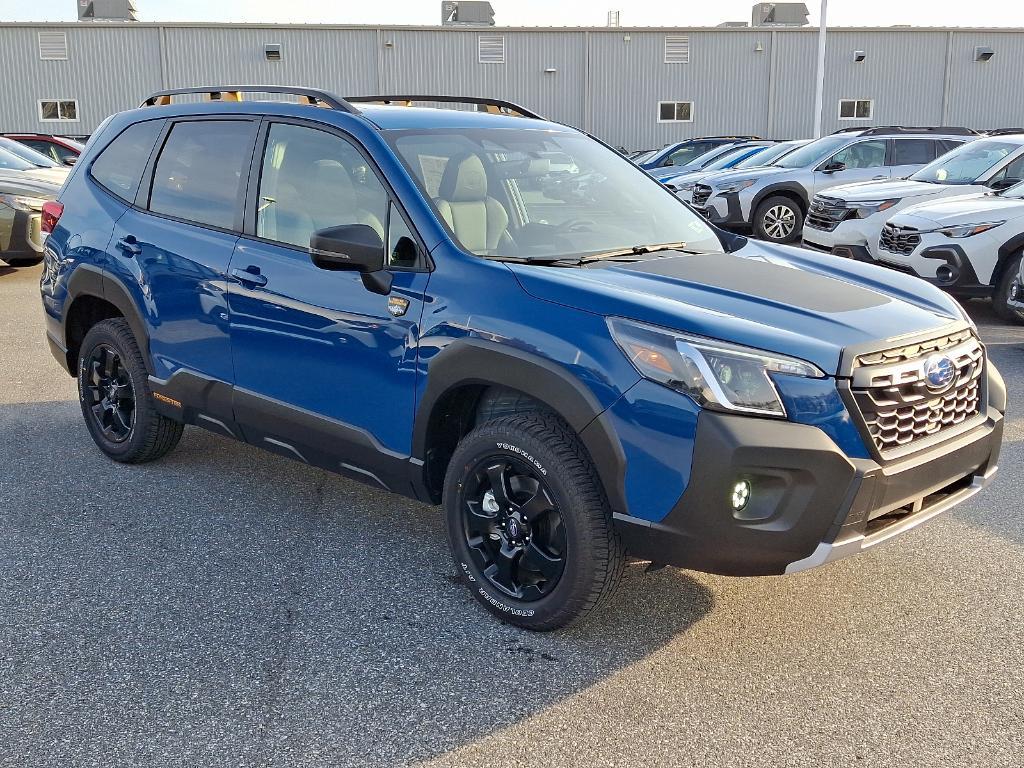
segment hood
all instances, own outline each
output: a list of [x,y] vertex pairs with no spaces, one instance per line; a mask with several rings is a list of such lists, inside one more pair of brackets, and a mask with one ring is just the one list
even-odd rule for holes
[[678,170],[673,174],[664,174],[663,177],[658,179],[663,183],[670,183],[677,186],[683,184],[695,182],[703,178],[707,174],[703,171],[684,171]]
[[912,205],[890,219],[891,223],[897,226],[909,226],[920,229],[926,229],[941,226],[1013,219],[1024,216],[1024,198],[1009,198],[990,193],[979,193]]
[[596,262],[586,267],[569,269],[515,264],[509,265],[525,290],[534,297],[606,316],[620,316],[792,356],[811,362],[832,376],[837,372],[842,350],[850,345],[878,341],[940,327],[964,319],[956,302],[923,280],[877,266],[785,246],[777,246],[751,241],[734,254],[691,254],[673,252],[641,262]]
[[791,174],[802,169],[792,169],[773,166],[767,166],[759,168],[737,169],[717,172],[706,179],[705,183],[717,186],[729,181],[752,178],[756,178],[759,182],[764,179],[787,174]]
[[48,169],[22,171],[0,170],[0,194],[13,194],[38,197],[45,199],[52,199],[56,197],[63,183],[63,179],[55,181],[49,178],[47,173],[40,176],[40,172]]
[[920,197],[934,197],[969,194],[985,190],[983,185],[960,185],[938,184],[909,180],[878,180],[838,186],[827,189],[821,196],[851,202],[859,202],[872,200],[901,199]]

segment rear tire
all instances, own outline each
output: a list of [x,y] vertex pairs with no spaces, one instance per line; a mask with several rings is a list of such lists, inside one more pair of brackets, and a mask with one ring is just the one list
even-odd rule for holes
[[548,631],[564,627],[592,612],[615,588],[625,566],[624,548],[613,524],[611,510],[593,465],[575,434],[556,416],[537,412],[504,416],[479,425],[460,441],[447,469],[443,496],[450,547],[461,578],[482,606],[504,621],[529,630]]
[[773,196],[762,202],[756,210],[753,223],[753,228],[756,236],[760,239],[776,243],[789,243],[798,239],[802,231],[804,216],[800,206],[791,199],[783,196]]
[[183,425],[158,413],[148,384],[148,374],[140,349],[128,323],[122,317],[99,322],[88,331],[80,348],[78,364],[78,386],[81,409],[91,436],[101,450],[113,460],[124,463],[143,463],[162,457],[176,446],[182,435]]
[[1007,261],[1000,278],[997,283],[992,298],[992,304],[995,314],[1002,320],[1020,323],[1024,323],[1024,311],[1012,307],[1008,304],[1011,287],[1019,276],[1024,253],[1019,253]]

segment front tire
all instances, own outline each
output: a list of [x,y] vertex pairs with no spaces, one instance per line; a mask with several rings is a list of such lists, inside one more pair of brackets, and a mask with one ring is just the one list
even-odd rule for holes
[[760,239],[776,243],[787,243],[795,241],[800,235],[802,231],[804,216],[800,206],[790,198],[781,196],[773,196],[762,202],[756,210],[753,225],[755,233]]
[[479,425],[460,442],[450,462],[444,483],[444,502],[449,543],[460,576],[483,607],[506,622],[531,630],[546,631],[562,628],[590,613],[616,586],[624,567],[624,549],[613,524],[609,505],[591,461],[574,433],[556,417],[541,412],[504,416]]
[[1024,253],[1019,253],[1008,260],[996,285],[992,298],[992,304],[994,312],[1000,319],[1018,323],[1024,323],[1024,312],[1009,305],[1010,289],[1019,276]]
[[124,463],[142,463],[160,458],[176,446],[182,435],[183,425],[156,412],[148,381],[148,375],[140,349],[128,323],[122,317],[99,322],[88,331],[81,345],[78,363],[78,384],[81,409],[91,436],[99,448],[111,459]]

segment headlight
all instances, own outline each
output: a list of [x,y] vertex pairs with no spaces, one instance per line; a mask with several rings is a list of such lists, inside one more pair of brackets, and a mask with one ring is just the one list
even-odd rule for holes
[[965,224],[939,228],[931,231],[943,234],[951,238],[964,238],[973,236],[997,227],[1005,223],[1005,221],[995,221],[975,224]]
[[826,375],[815,366],[804,361],[708,338],[679,333],[647,324],[616,318],[609,318],[608,324],[614,340],[641,375],[689,396],[702,406],[720,410],[784,417],[786,412],[771,376],[781,374],[823,379]]
[[46,199],[28,196],[9,194],[0,194],[0,203],[4,204],[16,210],[27,211],[41,211]]
[[748,188],[756,183],[756,179],[750,178],[752,179],[747,179],[725,182],[720,186],[716,186],[715,191],[721,193],[733,193],[741,191]]
[[856,218],[865,219],[875,214],[890,209],[901,201],[897,198],[884,200],[867,201],[852,203],[849,205],[854,209]]

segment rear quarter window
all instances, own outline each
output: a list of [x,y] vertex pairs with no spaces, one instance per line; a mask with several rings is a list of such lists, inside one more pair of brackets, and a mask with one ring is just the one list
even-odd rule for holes
[[93,179],[111,193],[127,202],[134,201],[141,178],[157,138],[163,127],[163,120],[153,120],[133,124],[127,128],[103,149],[92,165],[90,173]]

